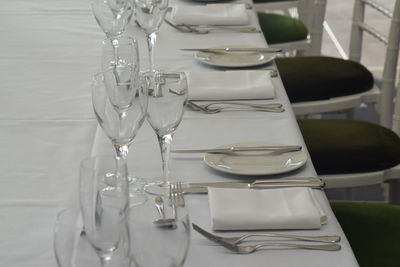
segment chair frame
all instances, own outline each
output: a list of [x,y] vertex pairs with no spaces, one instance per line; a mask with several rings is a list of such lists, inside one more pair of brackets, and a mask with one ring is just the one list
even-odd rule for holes
[[[396,75],[396,67],[400,35],[399,18],[399,12],[396,7],[393,12],[373,0],[355,0],[353,12],[352,27],[350,45],[349,59],[360,63],[361,57],[363,36],[363,32],[366,32],[387,46],[385,60],[382,85],[380,90],[375,84],[373,88],[366,92],[347,96],[332,98],[328,100],[299,102],[291,104],[296,115],[300,116],[333,112],[346,112],[349,118],[353,118],[354,110],[362,104],[372,104],[376,105],[380,116],[380,121],[383,126],[390,128],[392,123],[392,118],[394,105],[393,100]],[[389,38],[372,27],[365,22],[365,8],[368,6],[387,17],[392,19],[389,36]]]
[[[400,0],[396,0],[393,12],[389,10],[372,0],[355,0],[354,13],[355,20],[353,20],[350,58],[354,60],[359,61],[361,57],[362,37],[362,32],[365,31],[384,43],[387,43],[387,47],[381,92],[376,87],[365,93],[349,97],[344,97],[338,100],[334,99],[332,101],[333,105],[346,105],[346,101],[349,103],[377,103],[381,118],[380,122],[382,126],[392,129],[396,134],[400,136],[400,94],[398,91],[395,102],[394,99],[395,92],[400,90],[395,84],[396,80],[397,63],[399,51],[400,37]],[[393,203],[400,204],[400,164],[392,168],[376,172],[348,174],[328,175],[323,177],[327,188],[345,188],[387,183],[390,185],[389,202]],[[391,19],[389,39],[376,30],[363,22],[365,11],[367,5],[373,8]],[[355,99],[360,96],[359,100]]]
[[[283,10],[286,15],[300,19],[305,24],[309,31],[309,35],[306,40],[284,43],[273,44],[271,47],[277,47],[281,48],[285,51],[297,51],[297,55],[320,55],[321,53],[323,30],[323,24],[326,10],[327,0],[298,0],[294,1],[291,1],[260,3],[255,4],[256,11],[263,12],[267,10]],[[296,13],[292,10],[298,11]]]

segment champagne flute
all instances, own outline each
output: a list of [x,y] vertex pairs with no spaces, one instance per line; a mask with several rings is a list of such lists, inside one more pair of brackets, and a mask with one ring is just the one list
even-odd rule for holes
[[[139,73],[133,72],[132,67],[128,65],[124,67],[120,66],[117,71],[110,69],[95,75],[92,84],[92,101],[96,117],[101,127],[112,143],[116,152],[119,173],[128,179],[127,158],[130,146],[143,123],[145,118],[147,106],[147,96],[146,92],[147,88],[141,83]],[[143,201],[140,188],[131,187],[131,201]],[[132,183],[138,182],[137,179],[130,178]],[[134,200],[135,196],[138,199]]]
[[151,72],[151,71],[144,74],[148,88],[148,99],[147,120],[154,130],[158,139],[161,153],[163,176],[161,180],[156,182],[157,184],[165,186],[169,184],[169,168],[168,164],[169,160],[170,144],[172,143],[173,135],[181,121],[183,116],[184,110],[188,95],[188,89],[186,75],[182,72]]
[[[97,156],[82,160],[80,167],[80,204],[85,233],[93,247],[94,247],[100,259],[102,266],[109,266],[113,259],[115,253],[118,249],[124,251],[129,251],[128,229],[126,223],[126,212],[129,202],[128,183],[127,178],[121,175],[118,170],[118,161],[115,157],[109,156]],[[129,253],[124,254],[129,256]]]
[[133,0],[134,6],[134,10],[136,21],[139,26],[145,33],[148,47],[149,59],[149,71],[155,71],[154,58],[154,49],[156,41],[157,32],[159,29],[165,17],[166,13],[168,9],[168,0]]
[[131,0],[92,0],[91,4],[93,13],[97,22],[100,27],[104,32],[108,38],[115,38],[119,36],[123,33],[133,14],[133,10]]

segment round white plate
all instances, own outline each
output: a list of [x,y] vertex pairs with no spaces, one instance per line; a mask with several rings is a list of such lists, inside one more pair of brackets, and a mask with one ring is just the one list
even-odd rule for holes
[[[272,152],[249,152],[226,154],[218,154],[206,153],[204,157],[204,162],[210,167],[216,170],[232,174],[247,175],[267,175],[278,174],[292,171],[299,168],[305,164],[307,160],[307,154],[303,150],[299,151],[282,153]],[[217,148],[227,148],[233,146],[255,146],[278,145],[282,144],[276,144],[260,142],[248,142],[246,143],[240,143],[225,145]]]
[[[202,63],[214,66],[223,67],[229,67],[233,68],[242,67],[249,67],[263,65],[268,63],[275,59],[276,54],[267,53],[259,52],[251,52],[244,51],[236,52],[230,51],[232,52],[224,52],[218,53],[202,52],[200,51],[195,53],[195,59]],[[235,47],[233,46],[225,46],[228,47]],[[222,47],[216,47],[219,48],[224,48]]]

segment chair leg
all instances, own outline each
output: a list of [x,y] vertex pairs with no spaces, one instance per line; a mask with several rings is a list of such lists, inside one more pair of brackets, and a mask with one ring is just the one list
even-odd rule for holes
[[344,189],[345,191],[345,200],[353,200],[353,188],[346,188]]
[[389,198],[390,194],[389,189],[390,191],[390,187],[388,183],[382,183],[380,186],[382,190],[382,194],[384,203],[389,203]]
[[347,110],[345,113],[347,119],[354,120],[355,118],[355,109],[352,108],[352,109]]
[[393,204],[400,205],[400,180],[398,179],[393,179],[386,182],[389,184],[389,203]]

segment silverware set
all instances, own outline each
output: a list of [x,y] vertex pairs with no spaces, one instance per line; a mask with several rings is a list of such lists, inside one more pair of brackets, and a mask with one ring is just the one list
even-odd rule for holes
[[176,25],[167,19],[163,20],[170,26],[177,30],[181,32],[188,33],[203,34],[207,34],[213,31],[229,31],[247,33],[260,33],[261,31],[254,27],[232,27],[222,26],[200,25],[195,25],[197,26],[183,24],[179,25]]
[[267,112],[273,112],[280,113],[285,111],[282,105],[278,103],[262,104],[253,104],[237,102],[214,102],[202,105],[194,103],[192,100],[187,101],[187,106],[191,109],[195,111],[201,111],[208,114],[215,114],[220,112],[224,110],[251,110]]
[[[249,254],[261,249],[274,248],[284,248],[307,249],[319,250],[334,251],[341,250],[341,245],[336,243],[340,241],[341,237],[336,235],[328,236],[309,236],[285,234],[275,233],[253,234],[246,234],[239,237],[223,237],[215,235],[203,229],[197,225],[193,223],[193,229],[208,239],[219,244],[232,251],[239,254]],[[285,238],[293,240],[297,240],[311,242],[320,242],[325,244],[294,243],[290,243],[274,242],[264,242],[258,243],[254,245],[237,245],[243,242],[258,242],[261,240],[247,240],[251,237],[270,237]]]
[[154,200],[156,208],[160,216],[160,218],[152,222],[157,226],[162,228],[171,229],[177,229],[176,221],[177,217],[177,213],[176,208],[185,206],[184,193],[182,187],[182,183],[177,182],[169,184],[168,190],[168,194],[169,204],[172,209],[172,217],[168,218],[165,211],[164,202],[161,196],[156,196]]

